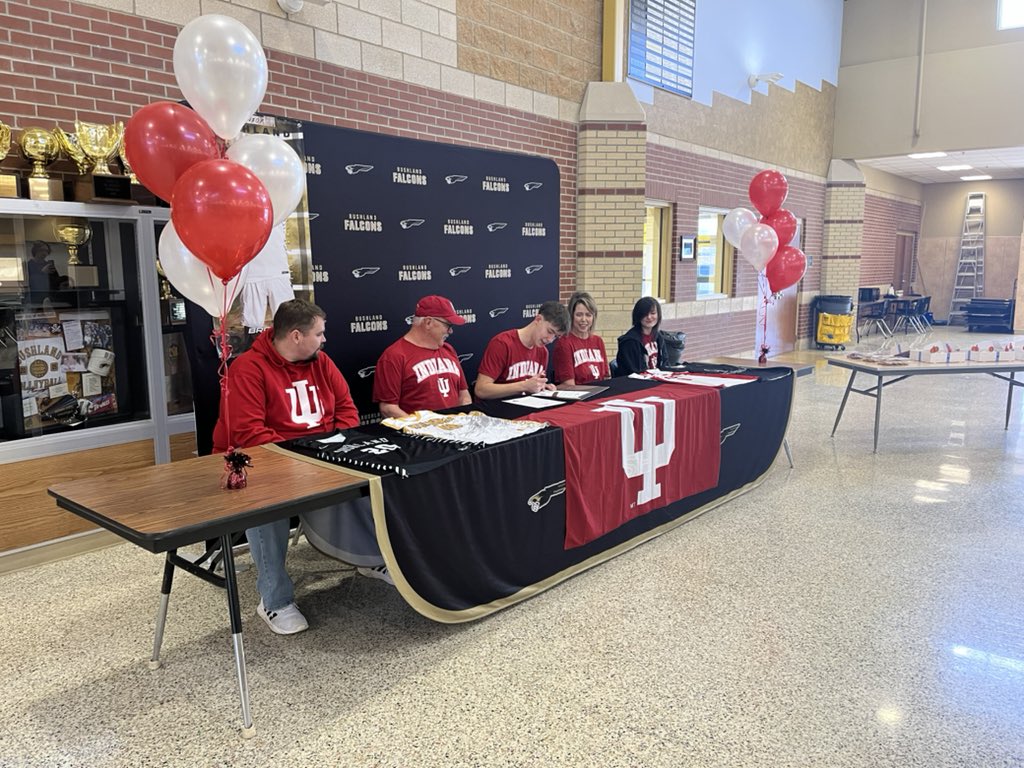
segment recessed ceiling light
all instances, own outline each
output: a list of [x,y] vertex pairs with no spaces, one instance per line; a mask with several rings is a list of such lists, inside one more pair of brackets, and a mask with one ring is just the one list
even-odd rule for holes
[[973,175],[969,176],[962,176],[960,177],[962,181],[978,181],[991,180],[993,176],[989,175]]
[[938,166],[936,170],[943,171],[955,171],[970,170],[973,166],[966,164],[959,165]]
[[925,159],[943,157],[947,156],[945,152],[927,152],[923,153],[917,153],[906,155],[912,159]]

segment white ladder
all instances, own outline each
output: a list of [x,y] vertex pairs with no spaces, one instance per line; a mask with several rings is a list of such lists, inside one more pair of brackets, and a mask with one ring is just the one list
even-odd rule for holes
[[966,324],[966,305],[974,298],[984,296],[985,209],[985,193],[969,193],[966,202],[957,268],[951,297],[948,324]]

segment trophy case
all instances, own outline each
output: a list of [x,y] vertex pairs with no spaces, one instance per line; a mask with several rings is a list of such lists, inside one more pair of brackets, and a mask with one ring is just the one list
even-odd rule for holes
[[150,416],[141,297],[138,278],[139,262],[135,223],[84,216],[21,216],[0,214],[0,274],[13,278],[0,283],[0,442],[145,419]]

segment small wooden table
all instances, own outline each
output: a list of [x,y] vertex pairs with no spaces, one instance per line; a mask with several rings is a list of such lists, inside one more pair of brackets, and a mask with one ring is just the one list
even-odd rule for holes
[[[887,365],[866,360],[854,360],[839,356],[827,358],[828,364],[850,370],[851,374],[831,433],[833,437],[841,419],[850,393],[861,394],[875,399],[874,437],[873,452],[877,452],[883,388],[916,375],[944,375],[978,373],[991,375],[1008,383],[1004,429],[1008,429],[1014,386],[1024,386],[1024,381],[1015,380],[1015,373],[1024,371],[1024,361],[983,363],[977,362],[949,363],[921,363],[908,360],[906,365]],[[853,386],[858,372],[875,377],[875,384],[865,389],[858,389]]]
[[[207,456],[56,484],[48,489],[58,505],[115,533],[152,553],[166,552],[166,557],[150,667],[160,667],[160,653],[175,567],[226,590],[242,712],[243,736],[254,735],[248,692],[240,610],[231,536],[249,528],[357,497],[368,484],[366,480],[327,464],[316,464],[262,447],[245,451],[253,458],[247,488],[227,492],[220,487],[224,464],[223,456]],[[177,548],[214,538],[220,538],[224,576],[178,555]]]

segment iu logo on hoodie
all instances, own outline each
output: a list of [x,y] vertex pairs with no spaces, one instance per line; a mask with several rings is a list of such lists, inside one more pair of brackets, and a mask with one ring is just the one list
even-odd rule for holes
[[291,386],[286,388],[291,407],[291,419],[293,423],[305,426],[308,430],[318,426],[323,422],[323,413],[316,386],[308,384],[307,380],[294,381]]

